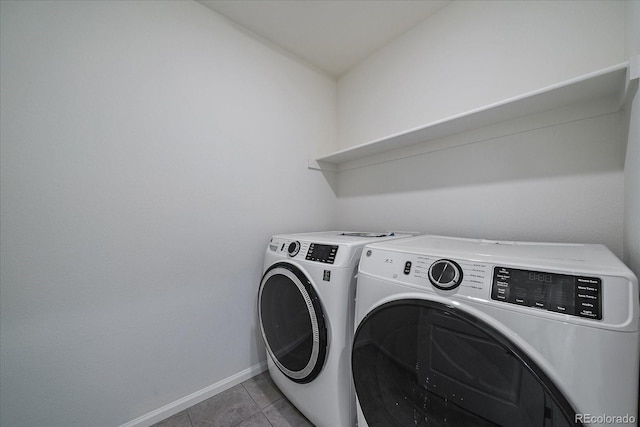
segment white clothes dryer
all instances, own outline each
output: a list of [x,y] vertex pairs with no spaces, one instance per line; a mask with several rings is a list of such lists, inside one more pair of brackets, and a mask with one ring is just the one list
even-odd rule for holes
[[357,268],[364,244],[407,237],[412,234],[331,231],[327,232],[281,235],[272,236],[266,250],[263,276],[258,291],[258,311],[262,335],[266,346],[268,369],[273,380],[283,393],[307,418],[317,426],[338,427],[354,426],[355,422],[355,396],[351,385],[350,354],[353,334],[354,298]]
[[365,247],[359,269],[352,361],[359,427],[428,426],[535,426],[636,425],[638,414],[639,342],[638,324],[639,306],[638,282],[633,273],[604,246],[491,241],[430,236],[421,236],[394,242],[378,243]]

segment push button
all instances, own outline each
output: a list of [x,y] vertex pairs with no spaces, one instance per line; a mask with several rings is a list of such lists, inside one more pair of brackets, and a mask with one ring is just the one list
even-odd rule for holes
[[522,305],[527,305],[527,289],[523,287],[516,287],[513,291],[513,299],[511,302]]
[[406,261],[404,267],[404,271],[403,271],[405,275],[409,275],[411,270],[412,265],[411,261]]
[[494,288],[494,293],[493,298],[498,300],[507,301],[509,296],[509,288],[506,286],[499,286],[498,284],[498,286]]

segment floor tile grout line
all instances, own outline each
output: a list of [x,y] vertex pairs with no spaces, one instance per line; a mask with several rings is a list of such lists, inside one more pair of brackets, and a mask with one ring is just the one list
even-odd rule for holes
[[239,384],[245,392],[247,394],[258,410],[240,421],[232,426],[230,427],[236,427],[240,425],[252,417],[259,413],[263,413],[260,407],[244,384],[244,382],[243,382]]
[[[250,406],[253,402],[253,408],[258,409],[245,418],[234,423],[231,427],[237,427],[251,418],[256,416],[260,413],[264,419],[261,423],[266,419],[267,423],[265,426],[276,427],[281,426],[278,420],[271,420],[268,415],[267,410],[273,407],[274,409],[268,412],[272,414],[274,410],[280,414],[280,409],[274,406],[284,401],[287,406],[292,407],[294,411],[298,413],[305,420],[304,416],[271,381],[271,385],[279,392],[275,395],[270,392],[265,392],[264,387],[269,388],[264,385],[254,387],[255,397],[250,391],[250,387],[246,387],[249,380],[245,380],[239,384],[246,395],[250,396],[250,401],[245,401],[245,407]],[[181,411],[186,415],[189,427],[194,427],[201,424],[195,424],[191,415],[191,409],[203,402],[201,402]],[[263,409],[256,399],[263,400],[265,399],[258,399],[264,394],[266,396],[271,394],[270,398],[276,397],[274,401],[265,400],[266,404]],[[209,420],[203,418],[202,425],[213,426]],[[172,421],[171,425],[175,424]]]
[[249,395],[256,405],[257,408],[258,406],[259,411],[267,421],[269,425],[273,427],[273,425],[267,416],[264,412],[264,409],[265,409],[273,404],[273,402],[266,406],[265,408],[261,408],[257,401],[254,398],[250,391],[245,387],[244,383],[243,381],[242,385],[245,390]]
[[262,409],[261,412],[271,427],[275,427],[274,425],[264,412]]
[[274,427],[274,426],[264,412],[264,410],[272,405],[276,402],[280,400],[282,397],[278,398],[274,402],[270,402],[265,408],[261,408],[259,404],[256,401],[250,392],[245,386],[245,382],[241,383],[242,386],[253,401],[256,405],[258,407],[259,411],[267,421],[268,422],[270,426]]
[[246,387],[243,381],[240,385],[242,386],[245,391],[249,396],[259,410],[262,411],[262,409],[258,403],[252,395],[251,393]]

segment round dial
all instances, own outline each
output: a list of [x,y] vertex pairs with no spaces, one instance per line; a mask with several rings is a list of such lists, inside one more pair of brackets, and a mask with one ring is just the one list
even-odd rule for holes
[[451,290],[456,288],[461,283],[463,275],[462,269],[460,267],[457,263],[451,260],[442,259],[435,262],[430,266],[428,274],[430,282],[438,289],[447,290]]
[[294,257],[299,253],[301,246],[301,245],[299,241],[294,241],[289,244],[287,250],[288,254],[290,257]]

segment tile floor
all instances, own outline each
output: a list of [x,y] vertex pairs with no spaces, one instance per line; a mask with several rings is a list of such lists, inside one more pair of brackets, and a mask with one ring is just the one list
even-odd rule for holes
[[267,371],[248,380],[156,424],[151,427],[314,427],[311,423],[285,398],[270,378]]

